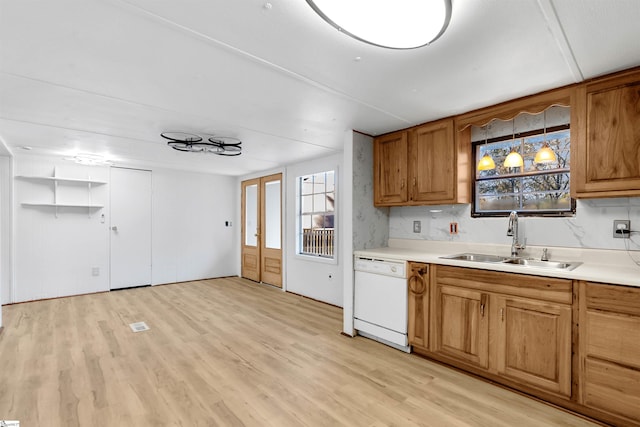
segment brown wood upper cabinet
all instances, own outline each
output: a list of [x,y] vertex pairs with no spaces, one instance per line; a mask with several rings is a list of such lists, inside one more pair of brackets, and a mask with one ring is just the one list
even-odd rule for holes
[[[374,205],[383,206],[444,204],[468,202],[468,192],[466,187],[458,185],[459,161],[467,161],[467,156],[461,154],[454,133],[453,119],[445,119],[379,137],[374,140]],[[466,169],[462,168],[462,172],[466,174]]]
[[374,204],[377,206],[400,205],[408,201],[407,180],[407,173],[408,167],[407,163],[408,153],[408,131],[399,131],[376,138],[374,142]]
[[640,196],[640,70],[636,69],[586,83],[578,88],[577,104],[572,117],[572,190],[574,197],[605,197]]

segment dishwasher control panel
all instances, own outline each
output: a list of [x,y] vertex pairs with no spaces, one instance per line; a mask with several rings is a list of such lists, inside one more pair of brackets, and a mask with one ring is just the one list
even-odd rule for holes
[[391,276],[395,277],[406,278],[406,262],[376,259],[360,257],[356,257],[354,261],[354,270],[359,271],[367,272],[375,274]]

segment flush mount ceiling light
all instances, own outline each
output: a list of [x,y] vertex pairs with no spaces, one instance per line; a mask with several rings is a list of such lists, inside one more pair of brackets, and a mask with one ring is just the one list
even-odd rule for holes
[[397,0],[393,1],[383,0],[307,0],[308,4],[327,22],[340,31],[356,39],[376,46],[395,49],[411,49],[420,47],[430,44],[441,36],[449,25],[451,14],[451,0]]
[[168,141],[168,145],[174,149],[180,151],[187,152],[210,153],[225,156],[239,156],[242,152],[241,141],[236,138],[220,136],[214,136],[209,138],[205,141],[201,136],[182,132],[165,132],[160,135]]
[[62,158],[65,160],[72,161],[78,164],[90,166],[110,166],[114,164],[113,161],[107,159],[103,156],[98,154],[83,153],[79,153],[79,154],[69,157]]

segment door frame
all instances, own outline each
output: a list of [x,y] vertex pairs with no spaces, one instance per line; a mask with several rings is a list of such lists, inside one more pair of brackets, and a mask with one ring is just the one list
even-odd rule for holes
[[[240,259],[240,276],[262,283],[270,284],[286,291],[286,266],[285,247],[286,243],[285,234],[285,216],[286,210],[285,171],[279,171],[271,174],[243,180],[241,182],[241,226]],[[280,248],[279,252],[280,262],[280,284],[272,284],[268,281],[264,281],[262,275],[265,254],[275,250],[265,247],[264,231],[265,215],[265,199],[264,195],[266,183],[280,180]],[[258,189],[257,201],[258,235],[258,245],[256,249],[256,254],[258,266],[258,278],[245,277],[244,264],[245,249],[248,248],[245,244],[246,240],[246,195],[245,191],[246,187],[256,184]]]
[[[124,167],[112,166],[109,169],[109,227],[109,287],[110,291],[131,288],[142,286],[151,286],[153,283],[153,231],[152,227],[153,215],[153,171],[148,169]],[[149,276],[149,283],[143,283],[117,287],[114,287],[113,276],[114,261],[113,250],[114,226],[118,226],[114,223],[113,212],[113,172],[116,170],[148,173],[149,183],[149,225],[149,266],[148,270]]]
[[[261,255],[260,250],[261,246],[260,239],[260,223],[261,201],[260,178],[245,180],[241,182],[241,224],[240,265],[240,276],[249,280],[260,281],[260,261]],[[247,234],[246,225],[246,221],[247,217],[246,212],[247,207],[246,200],[246,189],[254,185],[257,187],[256,202],[256,220],[258,223],[256,233],[257,242],[255,247],[246,245],[246,238]],[[255,259],[256,266],[257,271],[247,271],[245,265],[245,259],[248,255]]]

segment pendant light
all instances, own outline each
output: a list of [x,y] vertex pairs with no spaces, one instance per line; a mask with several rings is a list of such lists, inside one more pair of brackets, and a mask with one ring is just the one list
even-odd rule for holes
[[[495,163],[493,159],[488,152],[480,159],[478,163],[477,168],[478,171],[482,171],[491,170],[495,169]],[[484,126],[485,136],[485,146],[487,146],[488,142],[486,125]]]
[[557,157],[555,153],[549,146],[547,141],[546,132],[546,111],[545,109],[544,114],[543,142],[543,146],[538,151],[535,156],[534,161],[536,163],[541,163],[545,164],[550,163],[557,163]]
[[[521,155],[516,151],[516,147],[514,146],[509,154],[506,158],[504,162],[504,167],[514,168],[517,167],[522,167],[524,163]],[[513,120],[513,139],[515,143],[515,117]]]

